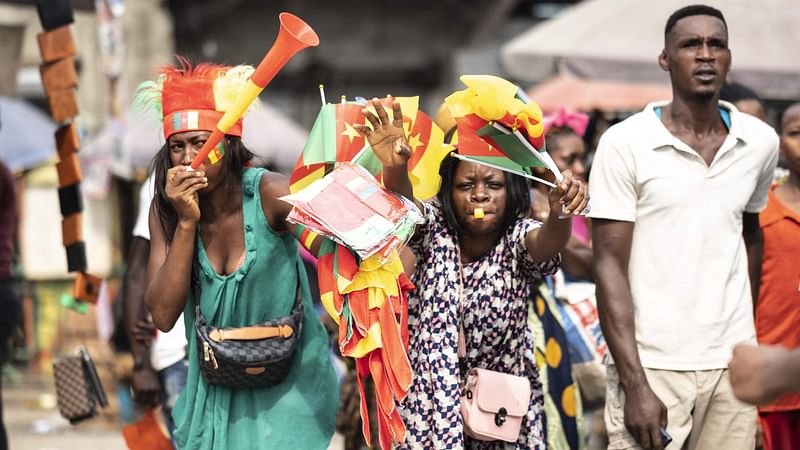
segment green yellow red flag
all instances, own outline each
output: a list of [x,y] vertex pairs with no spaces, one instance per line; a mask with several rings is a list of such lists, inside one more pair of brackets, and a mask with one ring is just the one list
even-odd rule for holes
[[[313,126],[306,144],[290,177],[290,190],[293,194],[303,189],[315,180],[321,178],[332,169],[336,162],[355,162],[363,167],[380,180],[382,166],[363,137],[356,131],[355,126],[368,124],[361,111],[364,109],[373,110],[373,106],[355,102],[342,102],[323,106]],[[440,181],[437,168],[449,150],[444,144],[444,134],[438,126],[434,124],[430,117],[418,108],[418,97],[398,97],[393,99],[400,103],[403,114],[403,124],[412,152],[408,168],[415,196],[423,200],[433,197],[438,191]],[[384,99],[384,107],[391,118],[393,114],[388,99]]]

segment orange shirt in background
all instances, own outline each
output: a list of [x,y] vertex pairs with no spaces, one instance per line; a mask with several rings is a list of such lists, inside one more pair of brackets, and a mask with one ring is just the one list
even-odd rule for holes
[[[780,345],[790,348],[800,347],[800,215],[789,209],[774,196],[774,185],[768,195],[768,205],[760,215],[760,224],[764,240],[764,250],[759,295],[756,310],[756,330],[759,343],[763,344]],[[763,412],[800,410],[800,395],[783,395],[774,404],[758,408]]]

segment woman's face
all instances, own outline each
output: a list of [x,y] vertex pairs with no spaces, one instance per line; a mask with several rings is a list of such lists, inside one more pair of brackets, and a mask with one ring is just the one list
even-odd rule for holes
[[585,181],[586,170],[583,163],[585,156],[585,146],[583,140],[578,136],[574,134],[565,134],[556,138],[554,147],[547,149],[560,171],[570,170],[575,177]]
[[[197,130],[178,133],[171,135],[168,140],[170,161],[172,167],[179,165],[189,166],[204,144],[211,133],[208,131]],[[208,186],[199,192],[209,192],[222,182],[222,163],[212,165],[207,158],[198,170],[204,172],[208,180]]]
[[[452,198],[456,216],[459,221],[469,233],[476,235],[487,234],[494,232],[500,227],[505,214],[506,200],[506,180],[504,172],[483,165],[462,161],[457,166],[453,181],[453,191]],[[482,208],[485,216],[481,219],[475,219],[474,212],[476,208]]]

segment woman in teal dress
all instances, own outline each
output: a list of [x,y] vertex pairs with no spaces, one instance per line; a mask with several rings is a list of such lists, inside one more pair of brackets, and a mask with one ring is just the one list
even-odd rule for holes
[[[216,82],[234,68],[206,65],[183,68],[167,67],[160,79],[139,91],[160,91],[166,142],[154,159],[156,193],[150,212],[151,245],[145,301],[159,330],[169,330],[183,311],[187,330],[189,371],[187,384],[173,411],[176,443],[180,449],[326,449],[332,436],[338,404],[338,384],[329,358],[327,337],[312,306],[306,276],[298,255],[293,225],[285,221],[291,207],[278,198],[288,193],[288,179],[279,174],[248,167],[253,156],[241,143],[241,122],[232,127],[218,149],[196,172],[188,167],[223,113]],[[208,324],[217,327],[248,326],[290,314],[299,284],[305,313],[301,336],[289,375],[279,385],[263,388],[227,388],[207,383],[200,373],[198,350],[194,336],[195,304],[191,286],[193,275],[200,288],[199,305]]]

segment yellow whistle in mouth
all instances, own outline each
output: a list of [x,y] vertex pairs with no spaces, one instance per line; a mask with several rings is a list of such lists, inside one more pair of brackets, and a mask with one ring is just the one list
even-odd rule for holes
[[484,210],[481,208],[475,208],[473,214],[476,219],[483,219],[485,215]]

